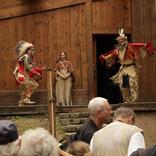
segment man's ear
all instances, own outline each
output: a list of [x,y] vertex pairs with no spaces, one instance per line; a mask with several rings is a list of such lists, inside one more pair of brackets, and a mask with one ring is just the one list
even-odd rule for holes
[[100,114],[100,110],[97,110],[95,113],[96,117],[97,116]]
[[131,115],[128,120],[128,121],[130,124],[134,124],[135,122],[135,117],[132,115]]

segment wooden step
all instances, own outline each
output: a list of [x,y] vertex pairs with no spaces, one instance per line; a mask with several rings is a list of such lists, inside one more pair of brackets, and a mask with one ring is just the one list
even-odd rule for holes
[[[121,106],[131,107],[134,111],[156,111],[156,102],[135,102],[133,103],[123,103],[115,104],[111,104],[113,110],[114,110]],[[67,113],[78,112],[76,113],[83,112],[88,112],[88,105],[74,105],[70,106],[56,106],[56,109],[57,113]]]
[[78,125],[74,125],[62,126],[63,130],[67,133],[72,133],[77,131],[83,124],[76,124]]
[[78,112],[76,113],[83,112],[87,112],[88,111],[88,107],[85,103],[85,105],[79,105],[65,106],[56,106],[56,109],[57,113],[70,113],[68,112],[72,113],[74,113]]
[[89,113],[87,112],[70,112],[68,113],[59,113],[59,115],[58,115],[60,119],[66,119],[71,118],[69,119],[78,118],[85,118],[89,116]]
[[142,111],[140,112],[144,111],[142,112],[151,111],[156,111],[156,102],[136,102],[134,103],[123,103],[115,105],[113,105],[114,107],[114,109],[120,106],[123,106],[130,107],[135,111]]
[[[45,104],[38,104],[36,103],[35,105],[21,106],[20,107],[16,105],[11,106],[11,103],[10,106],[0,106],[0,115],[17,115],[30,114],[34,114],[47,113],[47,105]],[[147,111],[156,111],[156,102],[139,102],[135,103],[129,103],[131,104],[124,103],[116,104],[112,105],[113,110],[121,106],[126,106],[130,107],[134,109],[134,111],[146,112]],[[84,112],[88,112],[88,106],[86,105],[74,105],[70,106],[56,106],[55,111],[56,109],[56,113],[75,113],[73,112],[79,113]]]
[[47,106],[45,105],[29,105],[27,106],[19,106],[21,107],[17,106],[10,106],[4,107],[6,106],[0,106],[0,115],[20,115],[35,114],[40,114],[47,113]]
[[[8,92],[4,91],[6,92],[0,91],[0,106],[18,106],[18,102],[20,98],[21,93],[19,92],[21,91],[14,91],[10,92],[10,91]],[[31,100],[36,102],[36,104],[43,104],[47,102],[47,92],[44,90],[40,90],[42,91],[35,91],[35,92],[32,96]]]
[[[60,119],[60,122],[64,131],[67,133],[72,133],[77,131],[83,124],[87,119],[88,116],[89,118],[88,108],[87,110],[87,105],[83,106],[75,106],[61,107],[57,107],[58,115]],[[149,112],[156,111],[156,102],[140,102],[136,103],[124,103],[116,104],[112,105],[113,112],[116,109],[121,106],[131,107],[137,113],[144,113]]]
[[82,124],[89,118],[69,118],[65,119],[60,119],[60,122],[62,126],[74,125],[78,124]]

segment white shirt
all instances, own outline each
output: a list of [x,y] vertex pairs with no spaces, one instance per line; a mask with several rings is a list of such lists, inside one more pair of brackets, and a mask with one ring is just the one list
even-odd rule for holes
[[130,156],[130,154],[134,152],[135,150],[136,152],[138,148],[145,148],[145,143],[143,134],[139,132],[138,132],[134,134],[133,134],[130,140],[127,153],[128,153],[128,156]]

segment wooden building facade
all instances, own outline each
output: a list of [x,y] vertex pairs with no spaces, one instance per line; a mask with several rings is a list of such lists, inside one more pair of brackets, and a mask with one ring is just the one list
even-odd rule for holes
[[[59,52],[62,50],[66,51],[68,58],[72,61],[74,69],[75,81],[73,87],[73,104],[86,104],[91,97],[96,96],[105,96],[111,99],[112,96],[118,94],[118,91],[114,91],[100,80],[105,74],[101,73],[103,69],[99,70],[99,60],[98,58],[101,52],[111,49],[115,43],[115,39],[118,33],[119,28],[124,28],[126,33],[131,41],[136,42],[144,42],[151,41],[156,48],[156,17],[155,0],[75,0],[0,0],[0,74],[0,96],[1,100],[0,105],[16,105],[19,97],[19,90],[16,84],[13,76],[13,72],[16,59],[14,50],[16,42],[21,40],[25,40],[33,43],[36,49],[36,53],[35,56],[37,65],[41,66],[46,65],[54,68]],[[140,86],[139,101],[156,101],[156,83],[155,79],[156,71],[156,57],[150,58],[148,57],[139,63],[143,66],[140,72]],[[45,71],[38,91],[34,97],[40,103],[46,103],[47,75]],[[53,73],[53,82],[55,81]],[[106,93],[102,95],[101,91]]]

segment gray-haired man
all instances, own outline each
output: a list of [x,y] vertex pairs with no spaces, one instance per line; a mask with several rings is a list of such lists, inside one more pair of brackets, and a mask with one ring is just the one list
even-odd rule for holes
[[95,97],[89,101],[88,107],[89,115],[89,120],[86,121],[83,126],[79,129],[77,133],[76,132],[75,140],[80,140],[85,142],[89,144],[90,144],[90,141],[94,133],[101,128],[102,128],[103,124],[106,124],[110,122],[111,121],[111,117],[112,111],[111,107],[108,102],[107,99],[100,97]]

